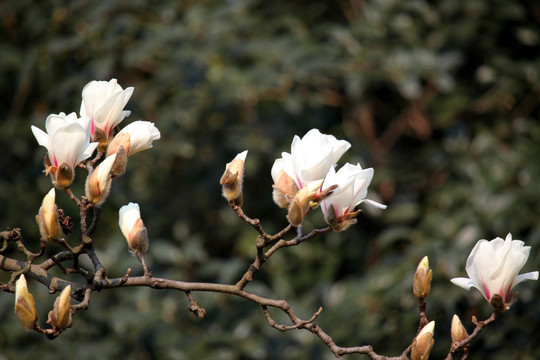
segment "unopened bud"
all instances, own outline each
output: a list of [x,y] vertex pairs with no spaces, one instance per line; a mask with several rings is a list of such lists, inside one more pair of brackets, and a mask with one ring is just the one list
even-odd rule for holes
[[454,314],[452,319],[451,330],[451,337],[453,342],[460,342],[467,338],[469,336],[459,317],[455,314]]
[[426,255],[420,262],[415,273],[413,281],[413,292],[416,298],[422,299],[428,296],[430,291],[431,285],[432,275],[432,271],[429,267],[429,261]]
[[220,184],[222,185],[223,195],[228,201],[233,202],[237,205],[241,207],[243,198],[242,191],[243,179],[244,165],[245,161],[248,151],[246,150],[237,155],[230,163],[226,164],[226,169],[220,180]]
[[128,154],[124,147],[123,146],[119,146],[115,153],[116,157],[116,158],[113,165],[111,169],[111,174],[116,175],[114,176],[119,176],[125,173],[127,165],[128,158]]
[[92,203],[96,204],[100,204],[104,202],[107,197],[109,193],[112,180],[110,177],[111,170],[116,158],[116,154],[113,154],[105,159],[102,163],[101,162],[92,173],[92,174],[87,177],[85,191],[86,189],[86,196]]
[[128,152],[129,152],[130,146],[130,136],[129,134],[124,132],[120,132],[120,133],[116,135],[110,143],[107,149],[107,156],[117,153],[118,149],[122,147]]
[[411,360],[427,360],[434,343],[434,339],[433,338],[435,322],[432,321],[425,325],[413,341],[412,345],[411,354]]
[[44,240],[51,240],[58,239],[61,235],[61,231],[60,224],[58,218],[57,211],[57,207],[55,203],[55,190],[53,187],[47,194],[43,199],[42,204],[36,217],[36,221],[39,227],[40,233]]
[[287,220],[294,226],[299,226],[307,214],[310,208],[311,199],[316,195],[320,188],[322,184],[323,180],[322,180],[312,182],[305,186],[297,192],[292,201],[288,209]]
[[135,203],[130,203],[120,208],[119,213],[119,225],[122,232],[127,241],[129,250],[133,252],[134,254],[139,253],[143,255],[145,254],[148,248],[148,238],[147,231],[140,216],[140,212],[139,205]]
[[73,181],[74,177],[74,169],[66,163],[61,163],[57,168],[53,168],[51,172],[53,180],[52,181],[54,185],[61,189],[64,189],[69,187]]
[[38,318],[33,296],[28,292],[27,283],[24,275],[21,275],[19,279],[16,281],[15,288],[15,313],[18,320],[24,328],[31,331],[34,327]]
[[298,191],[298,187],[294,181],[284,170],[280,170],[276,175],[273,187],[273,200],[279,207],[284,208],[288,208],[295,196]]
[[107,148],[109,142],[109,138],[107,134],[103,129],[96,127],[95,126],[92,136],[92,142],[98,142],[98,153],[104,153]]
[[71,305],[70,297],[71,293],[71,285],[66,286],[60,294],[55,301],[53,309],[49,313],[49,321],[52,326],[60,330],[64,330],[69,324],[72,316],[70,311]]

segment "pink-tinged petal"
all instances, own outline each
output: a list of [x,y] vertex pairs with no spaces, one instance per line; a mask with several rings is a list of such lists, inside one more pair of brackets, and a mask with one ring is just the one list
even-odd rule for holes
[[83,90],[82,95],[83,99],[81,103],[80,115],[91,119],[90,130],[93,135],[96,127],[102,129],[110,136],[112,129],[126,117],[131,112],[122,110],[132,95],[134,88],[130,87],[123,90],[121,86],[117,84],[116,78],[108,82],[104,81],[93,81],[87,84]]
[[534,272],[518,275],[519,272],[526,262],[530,251],[530,247],[526,247],[522,241],[518,240],[513,240],[510,233],[505,240],[500,238],[496,238],[491,241],[481,240],[476,244],[467,260],[466,270],[470,277],[472,284],[482,292],[487,300],[490,300],[493,295],[498,294],[503,298],[504,302],[508,302],[511,297],[511,291],[514,286],[519,283],[526,280],[534,280],[538,279],[538,272]]
[[82,89],[82,100],[81,104],[80,115],[92,118],[94,113],[98,110],[106,100],[115,93],[123,90],[117,83],[117,79],[111,79],[109,82],[105,81],[91,81]]
[[77,123],[72,123],[60,129],[54,134],[52,136],[50,140],[51,148],[59,164],[64,162],[74,168],[77,164],[80,147],[84,145],[86,138],[85,130]]
[[119,92],[108,98],[99,108],[95,110],[94,114],[94,118],[95,126],[104,130],[107,135],[109,135],[111,131],[117,124],[123,120],[122,110],[125,105],[123,92]]
[[327,198],[323,200],[325,204],[325,208],[330,208],[330,203],[333,207],[337,217],[349,212],[351,205],[351,199],[354,194],[354,187],[353,189],[354,178],[350,178],[347,182],[342,184],[338,184],[338,188]]

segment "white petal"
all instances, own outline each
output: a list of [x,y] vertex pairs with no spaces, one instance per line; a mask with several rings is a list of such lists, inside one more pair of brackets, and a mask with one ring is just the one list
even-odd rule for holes
[[51,140],[51,149],[58,164],[59,165],[64,162],[73,168],[78,164],[77,159],[81,146],[83,146],[87,137],[84,129],[77,123],[71,123],[55,132],[52,136]]
[[271,170],[271,175],[274,182],[278,173],[283,170],[283,159],[281,158],[275,160]]
[[471,279],[462,277],[457,277],[459,278],[452,278],[451,281],[454,284],[466,290],[470,290],[471,287],[479,288],[478,287]]
[[38,128],[35,126],[31,126],[31,129],[39,145],[46,147],[48,150],[49,142],[49,135],[42,130]]
[[539,272],[537,271],[533,271],[535,272],[531,272],[518,275],[515,279],[512,285],[512,288],[518,284],[524,281],[529,280],[538,280],[539,276]]
[[360,202],[361,203],[367,203],[367,204],[375,207],[381,209],[386,209],[387,207],[387,205],[382,204],[372,200],[368,199],[365,199]]
[[139,120],[132,123],[126,126],[120,133],[128,133],[130,136],[130,149],[128,155],[132,155],[140,151],[152,148],[152,142],[159,139],[161,135],[159,131],[153,123]]

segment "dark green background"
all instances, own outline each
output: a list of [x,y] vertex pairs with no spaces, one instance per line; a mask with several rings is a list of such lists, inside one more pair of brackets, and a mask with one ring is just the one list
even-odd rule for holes
[[[127,174],[115,180],[94,240],[110,277],[122,276],[129,266],[141,273],[137,260],[130,255],[117,225],[117,209],[130,201],[138,202],[151,239],[148,260],[155,275],[182,280],[236,282],[253,258],[256,232],[237,218],[220,195],[219,179],[226,163],[239,152],[248,149],[245,182],[245,212],[260,219],[269,233],[286,226],[285,213],[272,203],[270,170],[274,159],[290,149],[291,139],[315,127],[353,144],[339,163],[352,162],[376,169],[368,197],[389,205],[386,211],[372,211],[365,205],[356,225],[344,233],[329,233],[294,248],[284,249],[271,258],[247,289],[272,298],[287,298],[300,316],[307,319],[321,306],[325,309],[317,322],[342,346],[373,344],[378,353],[397,356],[409,344],[417,328],[418,317],[410,282],[419,259],[428,254],[434,273],[432,294],[427,300],[427,317],[436,321],[434,359],[443,359],[450,346],[449,328],[452,315],[457,312],[470,332],[472,314],[481,319],[490,316],[490,307],[475,289],[469,293],[449,283],[451,277],[465,276],[464,263],[476,240],[511,234],[532,246],[531,255],[522,272],[540,269],[540,229],[538,216],[540,195],[540,6],[535,0],[375,1],[120,1],[51,1],[9,0],[0,2],[0,228],[21,227],[28,246],[37,250],[39,234],[34,217],[51,183],[41,172],[45,149],[38,146],[30,130],[31,124],[43,128],[48,113],[79,111],[82,87],[91,80],[117,78],[122,87],[135,86],[135,91],[126,108],[133,112],[121,125],[140,119],[154,122],[163,135],[153,148],[130,158]],[[262,359],[333,359],[333,355],[318,338],[305,331],[280,332],[269,327],[260,308],[248,301],[217,294],[194,294],[209,313],[200,321],[188,312],[184,293],[133,288],[92,294],[89,311],[75,313],[74,326],[54,341],[22,329],[13,315],[13,294],[0,293],[0,359]],[[537,281],[518,285],[519,301],[473,342],[470,359],[539,359],[540,304]],[[55,297],[32,283],[42,326]],[[325,226],[319,210],[306,219],[305,229]],[[76,208],[58,191],[58,203],[77,220]],[[74,189],[80,194],[85,174],[78,171]],[[50,244],[48,254],[59,249]],[[277,311],[275,319],[286,321]]]

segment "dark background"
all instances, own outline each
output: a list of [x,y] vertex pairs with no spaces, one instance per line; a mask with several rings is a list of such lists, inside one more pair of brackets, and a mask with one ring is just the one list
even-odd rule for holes
[[[539,184],[540,180],[540,5],[534,0],[376,1],[239,1],[54,1],[0,0],[0,228],[21,227],[27,246],[37,250],[39,234],[34,217],[51,183],[42,173],[45,151],[32,137],[31,124],[43,128],[48,113],[79,112],[82,87],[90,81],[117,78],[122,87],[135,86],[135,93],[125,108],[133,112],[121,125],[140,119],[154,122],[163,135],[154,148],[131,157],[126,174],[115,180],[94,240],[109,277],[122,276],[128,267],[141,274],[137,260],[130,255],[117,224],[118,209],[130,201],[138,202],[151,239],[147,259],[154,275],[192,281],[236,282],[253,258],[256,232],[237,218],[220,195],[219,179],[225,166],[238,152],[248,149],[245,182],[245,211],[272,234],[286,225],[285,213],[272,203],[270,168],[283,151],[290,151],[291,139],[315,127],[353,145],[341,160],[376,169],[368,197],[389,205],[385,212],[364,207],[357,224],[344,233],[327,233],[295,248],[284,249],[271,258],[247,289],[267,297],[288,299],[300,317],[309,318],[321,306],[325,309],[317,321],[341,347],[372,344],[378,353],[397,356],[411,342],[419,317],[411,288],[413,272],[421,258],[428,254],[434,273],[431,296],[427,299],[427,317],[436,321],[434,359],[443,359],[450,346],[449,326],[455,312],[471,332],[471,315],[487,319],[491,308],[476,290],[465,291],[449,283],[451,277],[465,276],[464,263],[476,240],[511,234],[532,246],[530,259],[521,272],[540,270]],[[133,288],[93,293],[89,311],[75,313],[74,326],[52,342],[34,332],[26,332],[15,320],[12,294],[0,294],[0,359],[232,359],[334,359],[320,339],[305,331],[280,332],[269,327],[259,307],[245,300],[218,294],[193,294],[209,314],[201,321],[188,312],[184,293]],[[518,285],[519,300],[472,343],[470,359],[539,359],[540,304],[538,282]],[[55,297],[31,282],[42,326]],[[57,203],[77,220],[77,211],[64,194],[58,192]],[[305,229],[325,226],[319,210],[306,219]],[[77,172],[74,189],[80,195],[85,173]],[[59,250],[51,243],[47,253]],[[355,354],[347,359],[366,358]],[[69,241],[79,242],[75,233]]]

